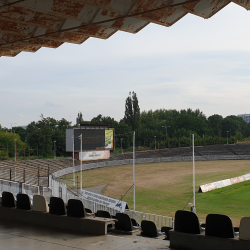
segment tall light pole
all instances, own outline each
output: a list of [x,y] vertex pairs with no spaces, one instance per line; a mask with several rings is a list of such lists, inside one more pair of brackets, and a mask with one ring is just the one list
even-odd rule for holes
[[156,149],[156,136],[154,136],[155,140],[155,151]]
[[16,123],[7,123],[11,125],[11,134],[12,132],[12,125],[14,124],[18,124]]
[[227,146],[228,144],[228,132],[230,131],[226,131],[227,133]]
[[[14,139],[15,147],[14,146],[15,152],[15,163],[17,160],[17,154],[16,143],[17,139]],[[16,180],[16,163],[15,165],[15,182]]]
[[166,131],[166,138],[167,136],[167,128],[171,126],[163,126],[161,127],[165,127]]
[[71,137],[73,140],[73,158],[72,156],[73,164],[73,186],[75,186],[75,170],[74,157],[74,135],[73,133],[73,137]]
[[134,213],[136,210],[136,204],[135,189],[135,130],[133,133],[133,175],[134,189]]
[[194,134],[192,134],[193,154],[193,203],[192,212],[196,213],[195,202],[195,162],[194,147]]
[[123,155],[123,153],[122,142],[123,138],[121,138],[121,149]]
[[54,159],[56,159],[56,141],[54,141]]
[[15,146],[14,144],[15,156],[15,161],[17,161],[17,154],[16,143],[17,139],[14,139],[14,142]]
[[80,194],[82,194],[82,159],[80,159],[80,152],[82,157],[82,133],[79,137],[80,141],[80,149],[79,158],[81,165],[81,169],[80,174],[81,172],[80,181]]

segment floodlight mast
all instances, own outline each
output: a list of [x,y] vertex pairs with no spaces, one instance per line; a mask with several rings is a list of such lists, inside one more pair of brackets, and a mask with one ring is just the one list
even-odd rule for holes
[[[81,165],[81,169],[80,173],[81,171],[80,184],[80,193],[82,196],[82,159],[80,159],[80,152],[79,154],[79,158]],[[80,142],[81,140],[80,145],[80,149],[81,155],[82,157],[82,134],[79,136]]]
[[136,210],[136,205],[135,190],[135,130],[133,133],[133,175],[134,189],[134,213]]
[[74,131],[73,133],[73,137],[71,137],[73,140],[73,156],[72,161],[73,159],[73,185],[75,188],[75,170],[74,157]]
[[195,202],[195,162],[194,147],[194,134],[192,134],[193,151],[193,206],[192,210],[195,214],[196,213]]

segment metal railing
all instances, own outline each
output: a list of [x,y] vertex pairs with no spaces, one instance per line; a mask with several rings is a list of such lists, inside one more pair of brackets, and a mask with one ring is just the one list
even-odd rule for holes
[[140,212],[138,211],[126,210],[125,213],[129,215],[132,219],[133,218],[140,224],[142,220],[148,220],[154,222],[157,228],[160,229],[164,226],[170,227],[174,227],[174,218],[172,217],[165,216],[153,214]]

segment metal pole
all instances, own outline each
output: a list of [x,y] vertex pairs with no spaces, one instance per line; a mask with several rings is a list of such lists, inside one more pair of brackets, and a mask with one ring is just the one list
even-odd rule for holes
[[[72,160],[73,160],[73,186],[75,186],[75,164],[74,164],[74,134],[73,134],[73,137],[72,137],[73,138],[73,157],[72,157]],[[74,133],[74,132],[73,132]]]
[[17,139],[14,139],[15,145],[15,161],[17,161],[17,156],[16,143]]
[[56,159],[56,141],[54,141],[54,159]]
[[195,202],[195,162],[194,147],[194,134],[192,134],[193,150],[193,212],[196,213]]
[[[81,169],[80,184],[80,194],[82,194],[82,159],[80,159],[80,155],[79,153],[79,158],[81,165]],[[82,155],[82,134],[79,136],[80,142],[81,140],[80,145],[80,151]]]
[[133,175],[134,189],[134,211],[136,211],[136,205],[135,190],[135,132],[134,130],[133,137]]

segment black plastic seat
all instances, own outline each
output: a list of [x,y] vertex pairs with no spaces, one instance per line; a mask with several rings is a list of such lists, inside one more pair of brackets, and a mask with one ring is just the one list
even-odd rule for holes
[[141,231],[142,229],[141,235],[149,237],[158,237],[159,235],[157,228],[154,222],[146,220],[142,220],[141,225]]
[[93,214],[93,213],[91,209],[85,208],[86,213]]
[[109,212],[107,211],[102,210],[98,210],[95,214],[96,217],[109,218],[111,218],[111,216]]
[[84,206],[81,200],[74,199],[70,199],[68,200],[67,211],[67,215],[68,217],[72,217],[81,218],[86,217],[85,207]]
[[116,213],[116,216],[117,222],[115,222],[115,229],[116,229],[124,231],[133,231],[133,227],[132,222],[130,218],[127,214],[120,213]]
[[164,232],[166,236],[166,238],[164,239],[170,240],[170,236],[169,231],[173,229],[172,227],[165,227],[165,226],[161,228],[161,232]]
[[201,232],[201,230],[198,218],[196,214],[192,212],[183,210],[179,210],[175,212],[174,230],[177,232],[179,232],[193,234],[200,234]]
[[215,214],[208,214],[206,218],[206,223],[205,234],[206,236],[210,236],[224,238],[234,238],[234,230],[233,225],[231,219],[227,215]]
[[131,218],[131,220],[133,227],[140,227],[140,224],[138,223],[137,222],[135,219]]
[[66,214],[66,210],[64,202],[61,198],[55,197],[51,197],[50,199],[49,212],[50,214],[59,215],[64,215]]
[[28,210],[32,209],[31,208],[31,204],[29,196],[26,194],[19,193],[18,195],[17,193],[17,200],[16,205],[17,209]]
[[2,205],[3,207],[7,207],[12,208],[10,207],[15,207],[15,201],[14,196],[11,192],[7,192],[6,191],[2,192]]

